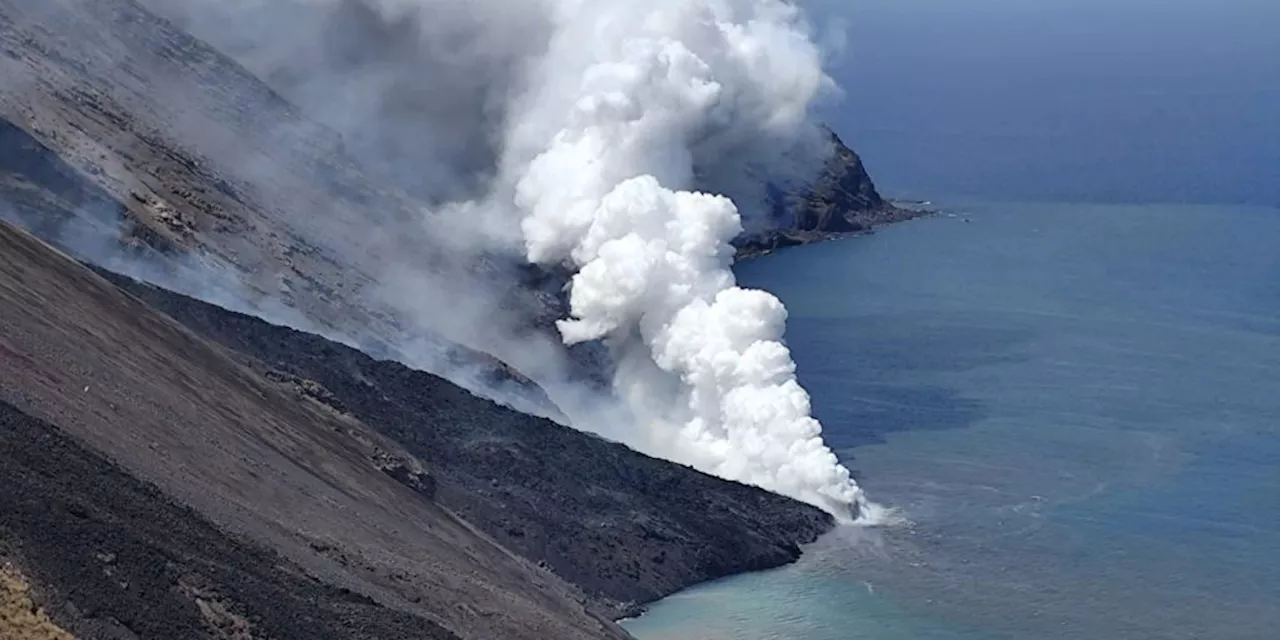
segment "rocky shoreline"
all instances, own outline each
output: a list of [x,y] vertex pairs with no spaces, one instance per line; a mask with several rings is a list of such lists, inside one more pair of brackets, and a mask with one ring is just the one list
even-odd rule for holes
[[735,261],[740,262],[765,256],[783,248],[813,244],[874,233],[875,229],[881,226],[938,214],[925,203],[908,201],[898,202],[885,201],[884,207],[857,213],[858,229],[843,231],[808,230],[792,229],[779,229],[760,236],[745,238],[735,244]]

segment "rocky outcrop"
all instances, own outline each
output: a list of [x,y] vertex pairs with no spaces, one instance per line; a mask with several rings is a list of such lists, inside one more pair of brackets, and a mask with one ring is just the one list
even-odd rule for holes
[[825,164],[824,170],[810,186],[789,206],[794,216],[789,228],[799,231],[817,231],[834,233],[863,231],[884,220],[892,214],[894,207],[881,197],[858,155],[843,142],[834,131],[828,131],[832,147],[832,154]]
[[739,260],[752,258],[781,247],[812,243],[869,231],[878,226],[907,220],[925,214],[919,209],[900,207],[882,197],[858,155],[843,142],[835,132],[827,129],[832,151],[817,179],[789,191],[770,189],[770,205],[776,212],[774,226],[762,232],[742,236],[734,242]]

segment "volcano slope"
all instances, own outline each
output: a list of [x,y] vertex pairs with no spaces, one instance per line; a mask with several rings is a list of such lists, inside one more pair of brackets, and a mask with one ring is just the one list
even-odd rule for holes
[[241,355],[244,365],[340,414],[354,416],[423,461],[440,483],[435,499],[527,559],[546,566],[582,589],[613,618],[636,613],[638,606],[698,582],[740,572],[775,567],[799,558],[799,544],[814,540],[833,525],[828,514],[776,494],[715,478],[676,464],[642,455],[625,446],[508,409],[473,395],[440,378],[390,361],[379,361],[349,347],[109,273],[103,275],[201,335]]
[[[77,636],[112,638],[237,637],[320,637],[621,638],[626,634],[585,609],[572,586],[516,556],[431,499],[432,479],[421,463],[356,420],[294,396],[77,263],[10,226],[0,225],[0,402],[5,402],[0,517],[6,560],[36,581],[36,590],[54,599],[45,607]],[[251,550],[201,520],[278,554]],[[187,636],[199,614],[217,629]],[[243,619],[260,630],[227,635]],[[169,504],[161,493],[188,508]]]
[[[383,269],[379,255],[423,261],[412,266],[430,271],[433,255],[419,225],[421,205],[361,170],[336,133],[307,119],[297,108],[235,62],[131,0],[0,0],[0,153],[11,177],[0,181],[1,216],[39,226],[42,239],[74,241],[82,254],[101,264],[148,254],[157,271],[168,270],[171,283],[203,296],[218,291],[260,315],[283,315],[334,335],[354,336],[372,349],[400,336],[405,320],[371,294]],[[501,372],[503,366],[484,353],[442,341],[417,325],[414,336],[448,353],[443,356]],[[215,288],[211,272],[226,274]],[[192,269],[201,271],[200,283],[189,277]]]
[[[454,639],[459,637],[427,619],[383,606],[365,596],[306,577],[282,558],[226,535],[203,519],[79,444],[48,423],[26,415],[6,402],[0,402],[0,557],[6,566],[4,589],[25,594],[27,603],[7,605],[18,611],[33,606],[32,595],[46,607],[43,624],[21,621],[19,613],[0,612],[0,638],[72,638],[55,630],[50,616],[82,638],[332,638],[411,638]],[[27,581],[40,586],[33,595]]]
[[32,578],[56,621],[84,637],[172,637],[171,630],[249,627],[268,637],[401,637],[606,638],[626,636],[604,619],[635,612],[640,604],[706,579],[791,562],[804,544],[832,526],[831,517],[805,504],[635,453],[621,445],[498,406],[439,379],[325,340],[106,273],[132,294],[25,233],[0,222],[0,402],[5,403],[0,528],[4,558]]

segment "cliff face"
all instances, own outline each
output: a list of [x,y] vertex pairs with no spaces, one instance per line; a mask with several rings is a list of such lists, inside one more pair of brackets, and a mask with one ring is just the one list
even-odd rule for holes
[[853,232],[866,230],[873,224],[886,220],[893,208],[881,197],[858,155],[851,149],[832,131],[828,131],[833,151],[822,172],[807,191],[797,194],[789,204],[792,215],[788,228],[800,231]]

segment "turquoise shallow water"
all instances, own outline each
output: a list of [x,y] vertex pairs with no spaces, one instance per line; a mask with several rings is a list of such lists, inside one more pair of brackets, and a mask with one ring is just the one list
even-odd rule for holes
[[627,627],[642,640],[846,640],[858,638],[1160,638],[1270,639],[1280,630],[1280,210],[1266,208],[952,203],[956,218],[940,216],[885,229],[875,235],[781,253],[740,266],[740,280],[778,293],[791,311],[788,339],[830,443],[854,469],[872,498],[901,510],[911,524],[878,530],[843,529],[818,542],[796,566],[702,586],[665,600]]

